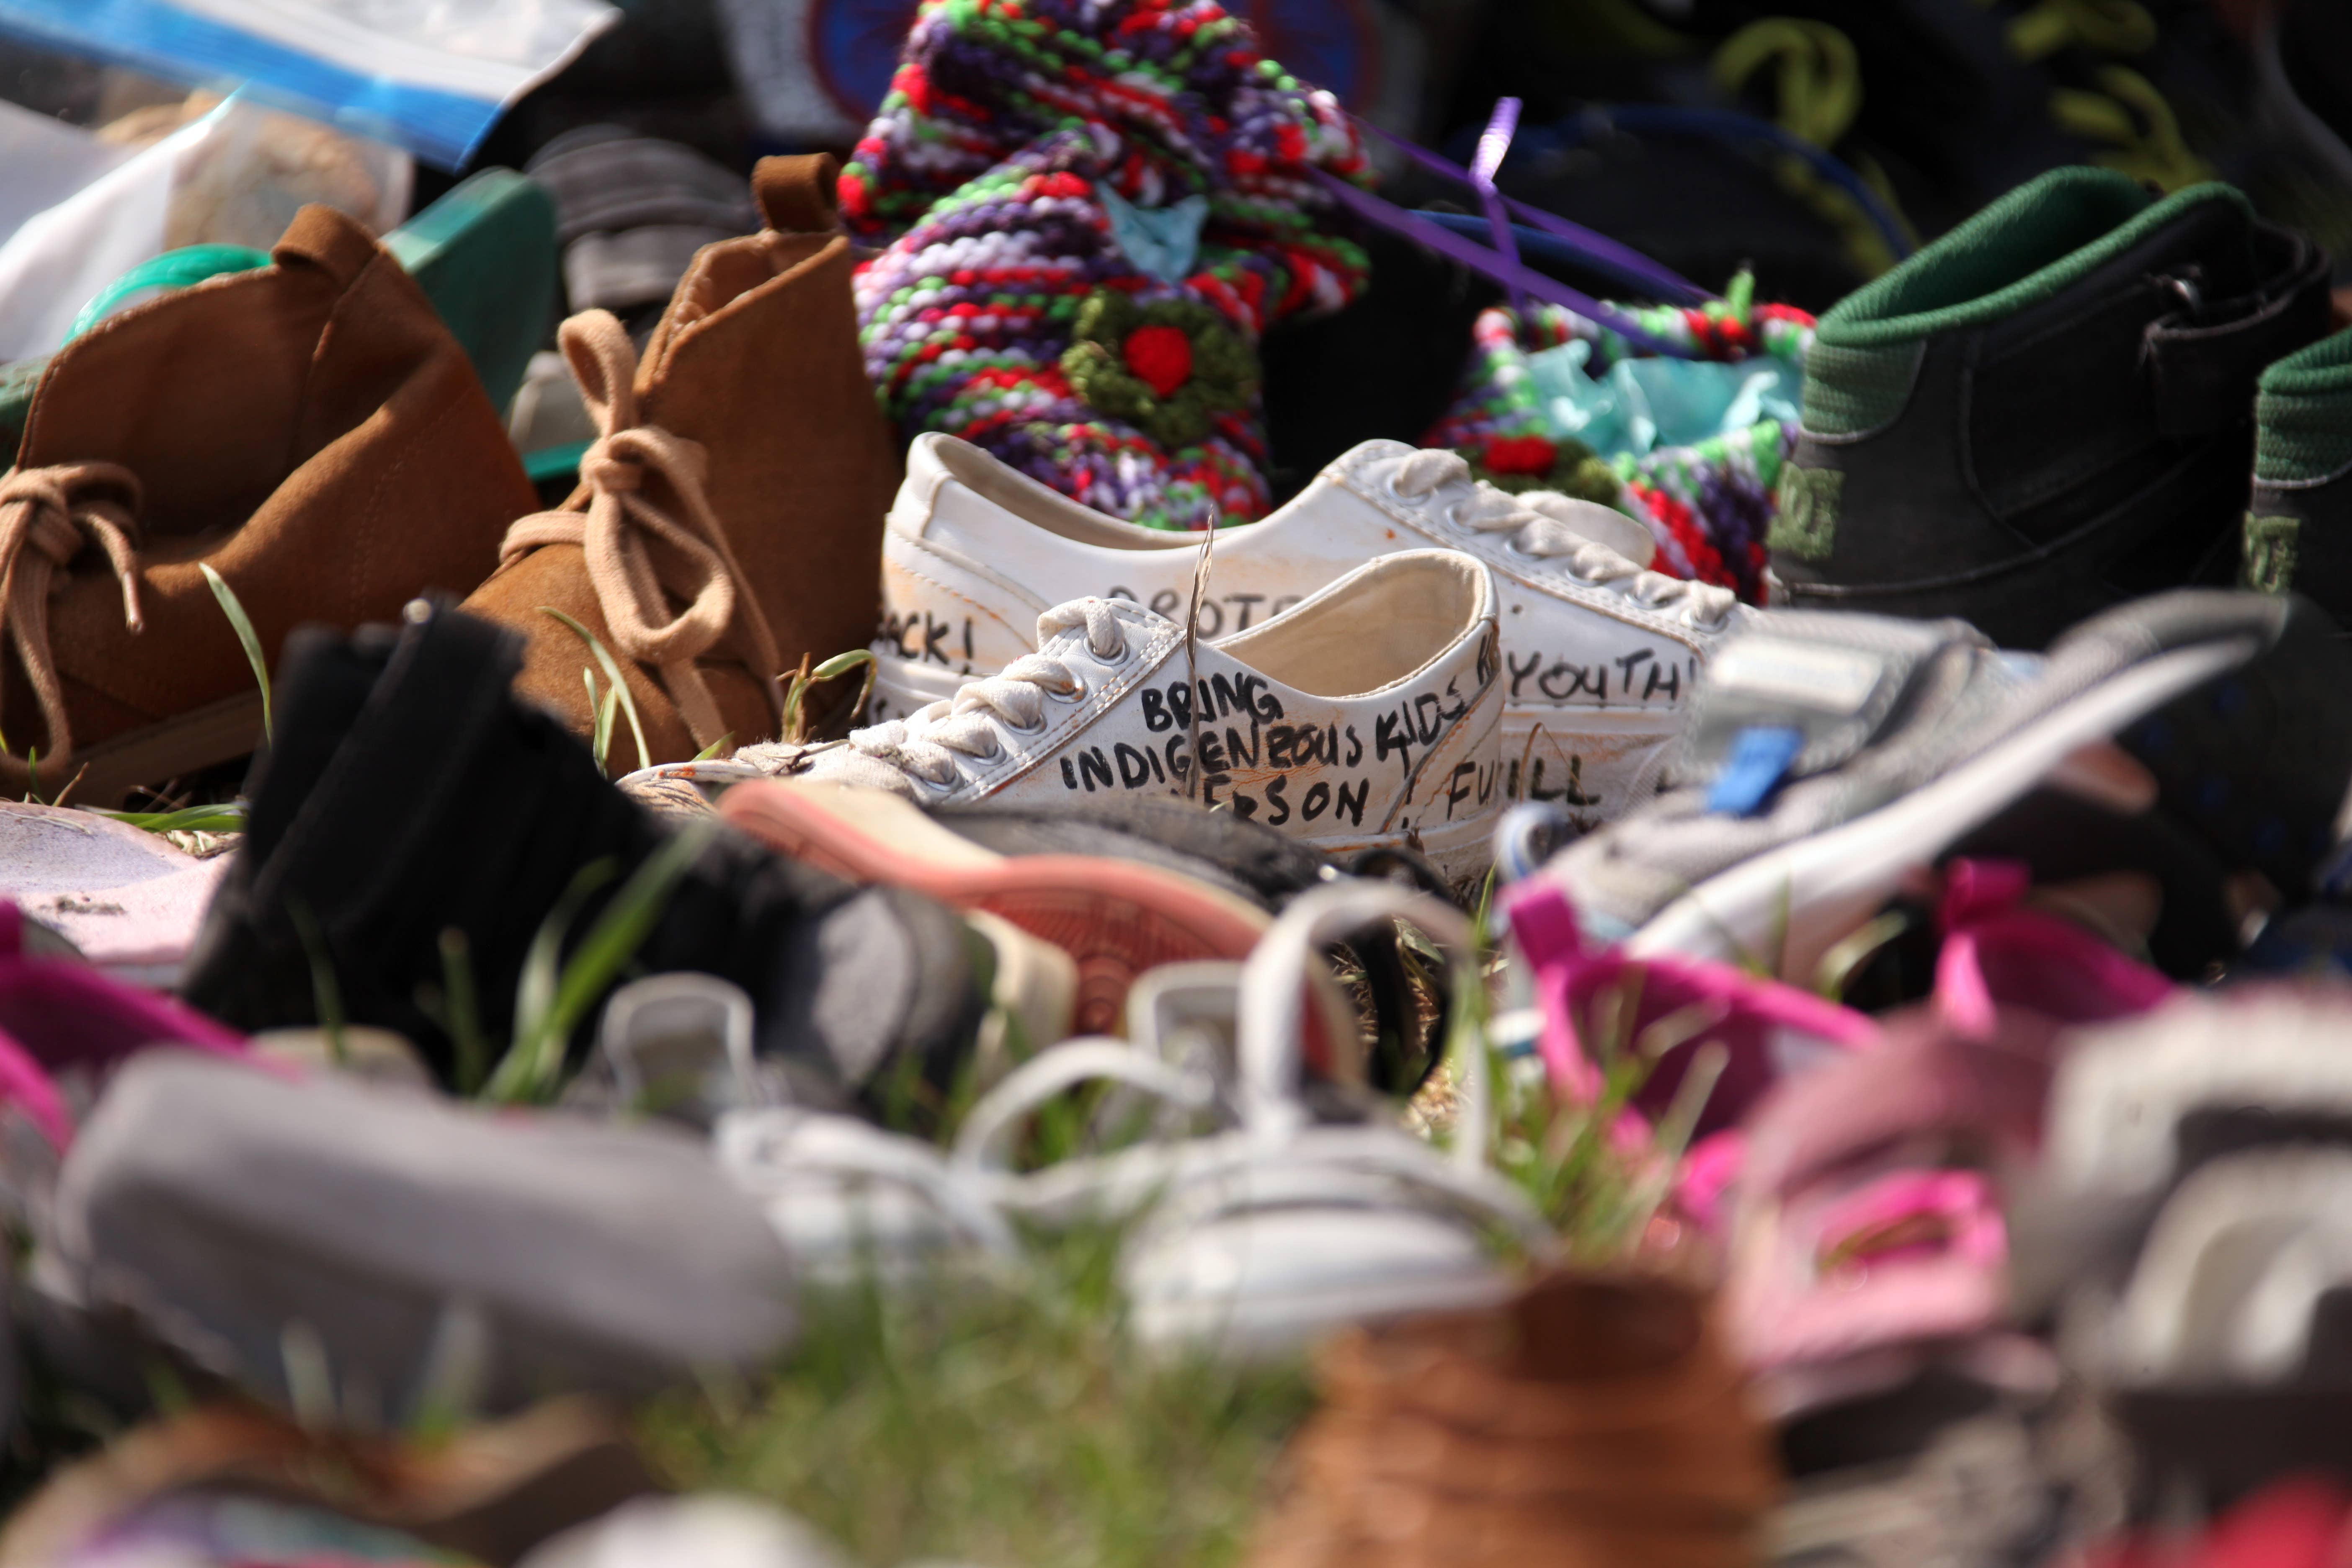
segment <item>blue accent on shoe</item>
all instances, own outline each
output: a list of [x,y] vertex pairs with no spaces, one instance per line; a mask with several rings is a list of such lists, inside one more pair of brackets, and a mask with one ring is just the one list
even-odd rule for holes
[[1710,812],[1745,816],[1757,813],[1780,784],[1804,745],[1803,732],[1791,727],[1754,726],[1742,730],[1734,739],[1730,754],[1711,789],[1706,805]]

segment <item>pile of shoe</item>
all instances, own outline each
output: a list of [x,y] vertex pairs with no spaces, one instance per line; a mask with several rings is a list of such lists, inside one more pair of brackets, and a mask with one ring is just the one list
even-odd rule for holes
[[[0,315],[34,323],[107,240],[136,261],[0,375],[0,1433],[12,1446],[0,1567],[347,1563],[840,1564],[844,1550],[766,1500],[663,1492],[628,1413],[661,1397],[740,1411],[793,1373],[827,1314],[1018,1299],[1104,1319],[1116,1360],[1202,1382],[1312,1370],[1318,1398],[1224,1548],[1259,1564],[2341,1564],[2352,1528],[2352,344],[2326,241],[2352,242],[2352,163],[2324,7],[2102,5],[1567,0],[1464,24],[1380,4],[926,0],[866,35],[820,4],[730,0],[709,27],[634,6],[540,75],[467,52],[541,26],[500,4],[480,33],[304,1],[154,0],[193,31],[109,44],[152,65],[247,26],[257,69],[374,84],[340,116],[447,163],[451,80],[502,91],[451,179],[386,144],[105,69],[79,131],[0,104],[0,131],[95,173],[0,177]],[[867,127],[855,144],[803,152],[776,118]],[[1078,1244],[1101,1248],[1085,1289],[1048,1283]],[[112,1436],[68,1455],[60,1410]]]

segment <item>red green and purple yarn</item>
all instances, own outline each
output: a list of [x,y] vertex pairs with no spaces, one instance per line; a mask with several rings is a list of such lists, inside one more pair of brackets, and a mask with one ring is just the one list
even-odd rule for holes
[[[1658,543],[1657,570],[1731,587],[1748,602],[1760,602],[1775,487],[1796,433],[1767,419],[1746,431],[1643,454],[1616,454],[1608,462],[1622,487],[1615,504],[1649,526]],[[1597,376],[1617,359],[1636,353],[1617,334],[1567,309],[1542,304],[1526,328],[1507,307],[1482,311],[1473,327],[1473,357],[1456,402],[1423,442],[1476,453],[1500,450],[1516,458],[1517,448],[1550,438],[1542,400],[1525,364],[1529,354],[1580,339],[1595,344],[1588,370]],[[1619,308],[1652,335],[1689,346],[1705,358],[1735,361],[1762,353],[1801,369],[1811,338],[1813,320],[1803,311],[1775,304],[1739,309],[1719,300],[1699,310],[1652,305]]]
[[[1256,519],[1268,509],[1265,437],[1253,378],[1234,367],[1230,342],[1196,327],[1191,363],[1224,369],[1218,397],[1171,394],[1199,417],[1146,421],[1189,442],[1174,448],[1081,398],[1063,368],[1087,301],[1108,289],[1142,307],[1175,300],[1213,310],[1251,354],[1267,325],[1292,314],[1340,308],[1363,289],[1370,267],[1360,247],[1335,232],[1309,168],[1368,178],[1355,132],[1329,94],[1307,89],[1259,55],[1248,28],[1214,4],[1135,0],[923,0],[891,92],[841,177],[842,212],[854,237],[887,248],[859,269],[856,294],[869,375],[903,437],[938,429],[971,440],[1030,476],[1102,511],[1150,526],[1182,529]],[[1099,191],[1107,188],[1135,206],[1157,210],[1197,193],[1208,205],[1192,273],[1172,285],[1139,270],[1119,247]],[[1160,309],[1153,321],[1196,318]],[[1136,315],[1096,309],[1096,321]]]

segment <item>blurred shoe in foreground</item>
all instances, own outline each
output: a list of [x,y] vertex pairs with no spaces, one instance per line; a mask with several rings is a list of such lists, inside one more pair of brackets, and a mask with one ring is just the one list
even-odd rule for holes
[[[850,1092],[907,1064],[944,1082],[971,1042],[989,1001],[969,931],[950,910],[894,888],[859,889],[720,831],[698,846],[673,836],[615,789],[556,719],[509,689],[521,654],[511,633],[418,601],[400,626],[299,642],[281,668],[278,742],[256,766],[248,832],[208,914],[184,991],[199,1007],[247,1029],[320,1023],[317,986],[331,984],[347,1022],[389,1027],[417,1042],[445,1078],[470,1092],[494,1065],[477,1058],[518,1031],[518,986],[533,944],[551,930],[563,957],[575,959],[601,923],[609,941],[635,932],[634,963],[651,973],[689,968],[731,979],[753,998],[759,1052],[790,1058]],[[620,968],[613,965],[568,1018],[564,1035],[583,1029]],[[468,987],[477,1005],[474,1038],[453,1011]]]
[[[263,1407],[221,1402],[133,1429],[96,1456],[61,1468],[13,1515],[0,1542],[0,1568],[131,1568],[131,1564],[319,1561],[447,1563],[453,1552],[493,1565],[509,1564],[548,1537],[654,1489],[654,1480],[616,1415],[587,1400],[557,1400],[500,1423],[472,1426],[432,1445],[366,1434],[310,1432]],[[395,1531],[413,1542],[414,1559],[383,1555],[399,1549]]]
[[666,1127],[598,1122],[552,1112],[523,1117],[323,1074],[293,1080],[245,1065],[163,1051],[144,1056],[117,1074],[60,1170],[44,1272],[88,1311],[127,1310],[149,1332],[202,1366],[310,1419],[404,1422],[423,1416],[509,1412],[551,1391],[639,1395],[711,1372],[752,1367],[786,1345],[793,1331],[793,1268],[755,1204],[731,1184],[696,1139]]
[[1255,1568],[1414,1568],[1418,1565],[1654,1564],[1685,1568],[1749,1568],[1759,1561],[1763,1523],[1780,1489],[1767,1435],[1746,1407],[1741,1376],[1716,1334],[1706,1298],[1664,1276],[1559,1273],[1544,1276],[1507,1305],[1478,1312],[1431,1316],[1344,1336],[1322,1358],[1325,1405],[1292,1444],[1287,1488],[1259,1531],[1249,1559]]

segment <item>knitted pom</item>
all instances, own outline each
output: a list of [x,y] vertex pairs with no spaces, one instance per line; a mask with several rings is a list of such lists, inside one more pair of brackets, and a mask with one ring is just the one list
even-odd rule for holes
[[1496,436],[1485,443],[1485,465],[1497,474],[1531,477],[1548,475],[1558,459],[1558,448],[1552,441],[1540,436]]
[[908,233],[859,271],[854,284],[867,367],[886,411],[906,436],[939,429],[974,442],[1026,474],[1097,510],[1149,526],[1186,529],[1256,519],[1269,507],[1253,336],[1262,257],[1202,239],[1192,275],[1174,287],[1137,270],[1097,193],[1106,177],[1097,137],[1075,130],[1042,139],[931,207]]
[[1121,353],[1128,369],[1163,400],[1171,396],[1192,378],[1192,354],[1191,343],[1181,329],[1168,325],[1146,325],[1128,334]]

